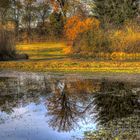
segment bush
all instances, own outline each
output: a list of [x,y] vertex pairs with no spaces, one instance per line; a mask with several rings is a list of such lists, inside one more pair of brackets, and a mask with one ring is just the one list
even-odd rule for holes
[[76,16],[72,17],[67,21],[67,22],[65,26],[66,35],[68,39],[69,40],[73,41],[72,49],[72,53],[76,53],[76,54],[92,56],[96,54],[94,53],[105,52],[110,52],[109,47],[109,41],[106,36],[106,34],[104,34],[103,30],[101,30],[99,26],[100,26],[100,22],[95,18],[89,18],[81,19],[80,17]]
[[75,16],[75,17],[70,18],[65,25],[66,35],[69,41],[73,42],[72,45],[71,50],[69,47],[69,51],[66,51],[72,54],[77,54],[81,55],[85,57],[101,58],[106,59],[117,59],[121,60],[130,59],[139,59],[140,49],[140,28],[139,24],[135,21],[126,21],[123,26],[117,27],[119,28],[113,27],[101,28],[98,20],[93,18],[86,18],[82,20]]
[[9,31],[4,30],[0,30],[0,60],[6,60],[4,59],[14,58],[16,54],[15,44],[14,39],[13,33]]
[[113,52],[117,52],[134,53],[140,53],[140,27],[136,22],[130,21],[128,22],[127,22],[123,25],[121,29],[116,29],[115,31],[115,29],[110,32],[109,33],[110,38],[111,42],[111,47]]
[[79,35],[75,41],[74,42],[73,50],[76,52],[78,51],[80,53],[84,54],[88,54],[90,56],[95,56],[95,54],[103,52],[106,53],[110,52],[109,43],[109,41],[106,35],[107,34],[103,34],[105,33],[100,29],[94,30],[96,29],[91,29]]
[[99,26],[100,22],[96,19],[92,18],[84,18],[84,19],[81,17],[77,15],[78,16],[74,16],[68,19],[65,25],[65,32],[67,39],[71,41],[75,41],[78,36],[83,33],[90,30],[90,29],[94,28],[95,30],[99,28]]

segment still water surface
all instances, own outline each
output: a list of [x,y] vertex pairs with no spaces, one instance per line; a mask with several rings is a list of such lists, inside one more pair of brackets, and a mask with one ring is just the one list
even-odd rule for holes
[[140,84],[127,82],[116,81],[104,79],[89,79],[76,76],[59,76],[39,74],[23,73],[25,74],[18,74],[18,76],[8,76],[0,77],[0,140],[63,140],[86,139],[107,139],[112,139],[116,138],[125,139],[140,139]]

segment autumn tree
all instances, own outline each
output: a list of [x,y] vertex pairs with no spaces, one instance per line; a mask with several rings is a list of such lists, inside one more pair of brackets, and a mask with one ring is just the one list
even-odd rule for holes
[[68,5],[69,1],[70,0],[51,0],[51,2],[53,6],[54,10],[58,10],[59,12],[59,9],[61,13],[65,18],[66,16],[68,7],[69,3]]
[[97,28],[98,28],[100,23],[99,22],[97,19],[92,18],[88,18],[82,19],[78,16],[76,16],[76,15],[68,19],[65,25],[65,30],[66,36],[68,39],[69,40],[74,41],[78,36],[80,34],[91,29],[92,27]]

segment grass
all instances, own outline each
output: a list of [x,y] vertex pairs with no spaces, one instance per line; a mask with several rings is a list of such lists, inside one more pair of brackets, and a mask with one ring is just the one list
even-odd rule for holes
[[131,61],[127,62],[123,61],[97,61],[90,59],[86,60],[84,59],[80,59],[72,58],[65,54],[64,51],[65,50],[67,46],[63,43],[53,43],[49,42],[51,43],[39,43],[29,44],[17,45],[17,51],[20,53],[26,53],[28,54],[30,58],[29,60],[21,61],[14,61],[0,62],[0,69],[3,70],[8,70],[13,69],[11,70],[29,71],[48,72],[74,72],[99,72],[126,73],[140,73],[140,62],[136,61]]
[[17,49],[19,53],[25,53],[29,55],[31,60],[35,59],[39,60],[37,59],[43,59],[52,58],[52,59],[62,56],[60,57],[64,57],[66,55],[63,52],[63,48],[65,48],[66,47],[64,43],[35,43],[33,44],[21,45],[17,45]]

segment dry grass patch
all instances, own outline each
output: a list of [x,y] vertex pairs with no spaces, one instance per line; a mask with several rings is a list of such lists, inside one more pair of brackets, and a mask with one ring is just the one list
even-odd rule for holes
[[38,71],[47,72],[51,71],[60,72],[115,72],[134,73],[140,73],[140,62],[135,62],[115,61],[96,61],[91,59],[87,60],[83,59],[84,60],[77,59],[73,59],[66,55],[65,54],[65,49],[68,47],[63,43],[35,43],[37,44],[17,45],[17,48],[18,52],[23,53],[27,52],[25,53],[29,54],[30,60],[26,61],[14,61],[4,62],[0,62],[0,69],[8,69],[26,71]]

